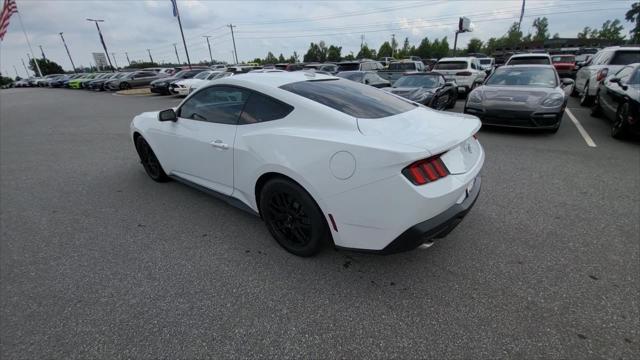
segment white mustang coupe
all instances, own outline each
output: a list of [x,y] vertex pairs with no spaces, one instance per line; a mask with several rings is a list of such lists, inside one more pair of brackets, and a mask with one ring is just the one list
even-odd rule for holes
[[436,111],[372,87],[336,77],[304,72],[244,74],[212,81],[187,97],[177,108],[139,114],[131,122],[131,135],[146,173],[155,181],[162,182],[172,178],[214,194],[261,217],[278,243],[292,254],[311,257],[327,243],[336,247],[388,253],[412,249],[446,235],[459,223],[476,201],[481,185],[479,174],[484,162],[484,152],[475,135],[482,123],[474,116]]

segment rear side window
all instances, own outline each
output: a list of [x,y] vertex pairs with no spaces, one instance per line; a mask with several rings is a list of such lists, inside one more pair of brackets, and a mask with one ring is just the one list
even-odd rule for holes
[[617,51],[611,60],[610,65],[626,65],[634,63],[640,62],[640,51]]
[[524,64],[528,65],[533,64],[546,65],[550,65],[550,62],[548,58],[544,57],[516,57],[518,58],[513,58],[509,60],[508,65],[520,65]]
[[394,71],[405,71],[416,70],[416,66],[415,63],[391,63],[388,68],[389,70]]
[[329,107],[351,116],[359,118],[381,118],[395,115],[409,111],[417,107],[409,102],[375,88],[347,80],[340,79],[338,80],[306,81],[292,83],[281,86],[281,88]]
[[360,64],[358,63],[348,63],[344,64],[339,64],[338,67],[338,71],[354,71],[359,70]]
[[467,69],[468,65],[469,64],[465,61],[442,61],[444,62],[439,62],[435,65],[434,69],[443,70],[458,70]]
[[284,103],[280,101],[256,92],[252,92],[245,106],[240,119],[240,124],[250,124],[274,120],[280,119],[286,117],[294,108],[290,105]]

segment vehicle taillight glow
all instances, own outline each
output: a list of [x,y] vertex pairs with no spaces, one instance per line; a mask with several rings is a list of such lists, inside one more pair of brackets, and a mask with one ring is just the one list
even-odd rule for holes
[[596,80],[599,81],[603,80],[607,76],[608,72],[608,69],[607,68],[603,68],[598,71],[597,74]]
[[471,76],[472,74],[471,72],[465,71],[463,72],[458,72],[454,75],[459,76]]
[[402,170],[403,175],[409,179],[414,185],[423,185],[427,183],[435,181],[446,176],[450,173],[446,166],[441,159],[439,155],[415,162],[408,166]]

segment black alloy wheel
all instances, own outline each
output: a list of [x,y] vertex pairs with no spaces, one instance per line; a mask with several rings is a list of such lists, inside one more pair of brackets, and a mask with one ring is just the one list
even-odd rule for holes
[[296,255],[306,257],[315,255],[329,239],[328,227],[323,214],[316,203],[303,188],[291,181],[281,178],[271,180],[264,185],[260,195],[260,211],[269,231],[279,244],[288,251]]
[[146,173],[155,181],[160,182],[165,182],[170,180],[162,168],[159,161],[149,145],[143,137],[139,136],[135,142],[135,146],[140,158],[142,164],[144,168]]
[[130,84],[126,82],[122,82],[119,87],[120,87],[121,90],[126,90],[131,89],[131,85]]
[[625,102],[619,106],[617,111],[616,116],[611,126],[611,136],[615,138],[620,139],[624,138],[627,132],[627,120],[629,112],[629,103]]

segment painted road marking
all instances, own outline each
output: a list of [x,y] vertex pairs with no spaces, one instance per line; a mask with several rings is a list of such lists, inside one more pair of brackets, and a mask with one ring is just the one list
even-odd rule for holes
[[597,147],[597,146],[593,140],[581,124],[577,119],[572,113],[568,107],[565,112],[566,112],[569,117],[576,127],[578,131],[581,135],[589,147]]

